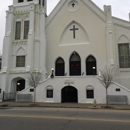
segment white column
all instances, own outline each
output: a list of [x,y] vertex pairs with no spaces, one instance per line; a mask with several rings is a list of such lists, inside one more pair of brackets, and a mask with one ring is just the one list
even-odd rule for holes
[[39,58],[40,54],[40,39],[39,41],[40,37],[39,33],[40,35],[39,29],[40,31],[40,17],[39,10],[40,12],[39,5],[36,6],[35,22],[35,40],[34,55],[34,70],[36,71],[40,71],[40,66],[39,68],[40,64],[39,61],[40,63],[40,58],[39,60],[40,56]]
[[108,62],[108,66],[115,66],[116,62],[115,57],[116,56],[115,49],[115,42],[114,31],[114,27],[112,17],[111,10],[111,6],[105,6],[106,9],[105,9],[107,17],[107,24],[106,22],[107,26],[106,34],[107,46],[107,54]]
[[12,26],[14,21],[13,8],[11,5],[9,8],[10,9],[7,13],[6,20],[6,27],[4,40],[3,45],[3,52],[2,59],[3,57],[2,62],[2,71],[6,72],[7,68],[9,68],[10,61],[9,61],[11,56],[10,52],[11,54],[11,49],[13,37],[13,26]]
[[2,88],[3,86],[2,91],[10,90],[6,87],[10,86],[8,85],[9,83],[9,79],[8,81],[9,75],[9,73],[11,61],[12,56],[11,51],[12,51],[12,47],[13,33],[14,35],[13,30],[13,26],[12,26],[14,22],[14,16],[13,12],[14,10],[13,6],[10,6],[9,9],[8,13],[7,11],[6,22],[6,27],[4,40],[3,44],[3,48],[2,63],[2,72],[1,70],[2,74],[2,78],[1,83],[2,81]]
[[41,7],[40,12],[40,66],[41,72],[42,70],[45,74],[46,72],[46,42],[45,27],[45,12],[44,7]]
[[34,4],[30,4],[30,16],[29,27],[28,42],[27,54],[26,65],[26,71],[29,72],[33,66],[33,57],[34,53],[33,55],[34,43],[34,14],[35,16],[34,12],[34,8],[35,8]]

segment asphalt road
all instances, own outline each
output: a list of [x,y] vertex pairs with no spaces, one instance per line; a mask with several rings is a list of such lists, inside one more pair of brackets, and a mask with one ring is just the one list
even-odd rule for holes
[[130,130],[130,110],[124,110],[126,111],[121,110],[117,110],[89,109],[83,109],[55,108],[32,108],[28,107],[30,108],[0,108],[0,130]]

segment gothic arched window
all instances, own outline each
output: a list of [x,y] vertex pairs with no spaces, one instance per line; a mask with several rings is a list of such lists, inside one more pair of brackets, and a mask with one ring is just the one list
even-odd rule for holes
[[89,56],[86,61],[86,75],[96,75],[97,68],[96,65],[96,60],[93,56]]
[[55,65],[56,69],[55,68],[56,72],[55,70],[55,76],[64,76],[64,69],[65,71],[64,67],[65,69],[65,64],[63,59],[62,58],[58,58],[56,61]]
[[81,60],[79,55],[75,52],[71,55],[70,60],[70,76],[81,75]]

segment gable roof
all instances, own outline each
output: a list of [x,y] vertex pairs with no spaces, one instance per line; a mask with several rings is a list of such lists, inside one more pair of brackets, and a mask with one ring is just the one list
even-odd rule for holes
[[[106,22],[106,16],[105,12],[98,7],[95,3],[90,0],[80,0],[80,2],[82,2],[86,7],[87,8],[95,15],[100,18],[103,22]],[[59,2],[55,7],[50,14],[46,19],[46,27],[49,26],[49,25],[53,20],[66,4],[69,0],[60,0]]]

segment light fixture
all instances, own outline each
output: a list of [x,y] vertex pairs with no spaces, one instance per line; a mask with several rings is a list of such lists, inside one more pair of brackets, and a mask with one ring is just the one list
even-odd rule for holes
[[17,85],[20,85],[20,83],[17,83]]
[[51,78],[54,78],[54,73],[53,75],[54,71],[54,68],[51,68],[52,74],[51,73]]
[[93,67],[93,69],[96,69],[96,67]]

